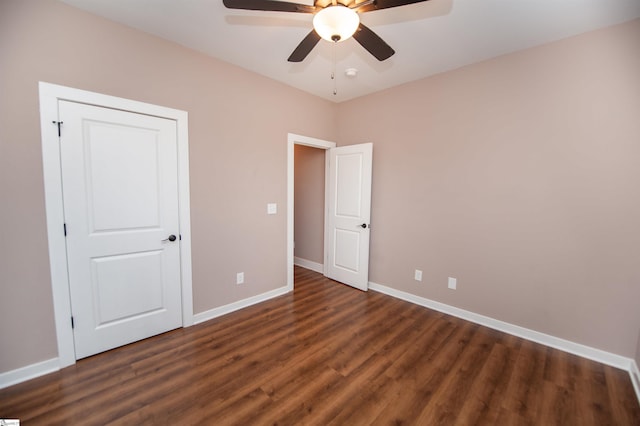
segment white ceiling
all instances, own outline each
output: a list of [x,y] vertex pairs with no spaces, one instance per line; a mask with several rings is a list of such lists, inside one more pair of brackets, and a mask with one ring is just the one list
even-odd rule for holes
[[[340,102],[490,58],[640,17],[640,0],[434,0],[395,8],[363,13],[360,20],[385,40],[397,53],[389,59],[379,63],[352,38],[335,46],[337,95],[333,95],[333,84],[330,78],[332,67],[332,43],[321,41],[304,61],[296,64],[287,62],[287,57],[312,28],[312,14],[249,11],[225,9],[221,0],[61,0],[67,4],[178,43],[329,100]],[[348,68],[357,68],[357,78],[349,78],[343,72]],[[301,0],[305,4],[313,4],[312,0]]]

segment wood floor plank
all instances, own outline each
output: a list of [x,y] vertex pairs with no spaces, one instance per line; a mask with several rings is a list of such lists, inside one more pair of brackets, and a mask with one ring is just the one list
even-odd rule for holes
[[538,418],[538,424],[555,425],[567,425],[578,422],[580,420],[572,414],[577,412],[576,400],[574,391],[550,381],[545,381],[542,390],[542,403]]
[[361,364],[336,386],[331,394],[326,393],[319,397],[320,403],[315,410],[312,421],[316,424],[328,424],[339,416],[342,412],[345,406],[344,401],[353,401],[359,398],[367,399],[376,388],[374,383],[372,383],[372,378],[381,377],[389,365],[389,361],[373,353],[365,362]]
[[375,424],[375,419],[380,417],[381,413],[385,411],[394,411],[398,408],[392,405],[403,390],[401,383],[391,378],[384,374],[381,374],[369,379],[364,387],[360,389],[360,393],[356,397],[341,405],[338,414],[327,424],[332,426],[347,425],[362,426]]
[[520,348],[518,356],[504,400],[503,407],[515,413],[519,414],[522,418],[529,419],[535,424],[540,413],[540,408],[542,401],[542,392],[544,381],[544,370],[547,352],[545,347],[529,341],[525,341]]
[[467,344],[461,355],[452,366],[446,379],[437,389],[432,400],[438,402],[433,406],[425,405],[416,423],[423,424],[452,424],[459,415],[465,403],[475,395],[470,394],[473,384],[483,368],[492,351],[495,340],[491,331],[480,327]]
[[458,415],[455,424],[462,425],[479,425],[483,424],[490,425],[496,424],[504,393],[508,384],[515,364],[517,351],[501,343],[495,343],[488,358],[473,382],[469,391],[469,395]]
[[627,372],[616,369],[377,293],[359,291],[296,267],[294,292],[188,328],[180,329],[78,361],[74,366],[0,391],[0,418],[20,418],[23,425],[151,425],[166,424],[205,425],[368,425],[375,424],[542,425],[640,425],[640,407]]
[[605,366],[597,363],[593,363],[585,359],[580,359],[580,368],[579,373],[582,379],[582,384],[577,389],[578,397],[578,409],[585,417],[585,421],[596,424],[613,424],[613,416],[610,396],[606,386],[605,373]]
[[[391,399],[389,405],[395,409],[383,411],[374,423],[379,424],[414,424],[426,404],[432,403],[434,395],[450,373],[450,369],[463,351],[466,343],[479,327],[469,322],[460,327],[455,328],[453,333],[441,334],[441,339],[422,347],[423,356],[415,360],[414,364],[407,368],[403,372],[396,380],[401,384],[402,392]],[[428,364],[429,368],[425,368]],[[429,370],[428,374],[425,370]]]
[[613,418],[615,424],[632,424],[634,421],[640,425],[640,407],[634,397],[627,392],[624,392],[625,386],[630,379],[628,373],[621,370],[604,368],[605,378],[611,406]]

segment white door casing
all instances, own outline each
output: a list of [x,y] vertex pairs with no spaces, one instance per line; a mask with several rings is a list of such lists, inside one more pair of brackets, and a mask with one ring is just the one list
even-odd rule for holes
[[[65,125],[60,140],[64,205],[67,234],[67,252],[76,359],[82,358],[177,328],[182,325],[179,250],[179,231],[176,122],[172,120],[67,101],[59,101],[59,120]],[[165,239],[173,233],[173,241]]]
[[[68,101],[92,105],[172,120],[176,126],[174,132],[177,136],[177,180],[179,227],[181,241],[175,245],[179,254],[179,266],[180,293],[172,298],[178,300],[182,310],[181,321],[182,326],[189,326],[193,324],[193,310],[191,264],[191,240],[189,202],[188,121],[187,113],[183,111],[61,86],[41,82],[39,86],[40,92],[40,106],[47,228],[56,330],[58,345],[58,361],[61,368],[75,363],[74,337],[71,327],[71,307],[66,240],[62,225],[65,219],[63,201],[61,155],[57,122],[62,121],[59,127],[62,133],[68,131],[71,123],[66,123],[58,118],[58,105],[60,101]],[[104,260],[100,266],[93,265],[92,273],[105,279],[112,278],[121,268],[110,268],[109,261]],[[106,312],[105,318],[111,315],[111,319],[131,311],[132,306],[125,305]],[[142,254],[140,263],[152,264],[163,255]],[[108,215],[96,218],[98,227],[106,225],[121,225],[106,222],[117,218]],[[155,302],[147,302],[149,311],[158,310],[151,307]],[[121,230],[115,233],[125,234],[129,231]],[[134,264],[140,259],[134,259]]]
[[368,275],[370,224],[372,157],[372,143],[338,147],[328,150],[328,168],[327,207],[325,241],[325,275],[332,279],[347,284],[364,291],[368,290]]

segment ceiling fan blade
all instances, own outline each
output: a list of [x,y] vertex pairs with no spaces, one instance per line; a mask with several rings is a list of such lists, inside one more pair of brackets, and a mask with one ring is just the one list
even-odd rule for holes
[[302,4],[273,0],[223,0],[223,4],[228,8],[233,9],[266,11],[287,12],[308,13],[315,13],[317,7]]
[[384,61],[393,55],[395,52],[389,45],[370,29],[361,23],[352,37],[375,57],[380,61]]
[[362,2],[362,6],[354,5],[356,6],[350,6],[359,13],[367,12],[368,11],[384,9],[402,6],[411,4],[428,1],[429,0],[375,0],[373,1],[366,1]]
[[307,56],[314,48],[321,38],[313,29],[301,42],[294,50],[288,59],[289,62],[300,62],[304,60]]

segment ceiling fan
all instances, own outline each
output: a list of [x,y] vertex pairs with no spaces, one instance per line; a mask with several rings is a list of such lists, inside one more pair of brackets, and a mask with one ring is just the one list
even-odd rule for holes
[[391,8],[425,1],[429,0],[366,0],[358,2],[357,0],[314,0],[314,6],[276,0],[222,0],[226,8],[235,9],[303,13],[314,14],[313,29],[294,50],[288,59],[289,62],[302,62],[322,38],[335,43],[346,40],[352,36],[364,48],[380,61],[384,61],[396,53],[389,45],[370,29],[360,22],[358,14],[370,11]]

